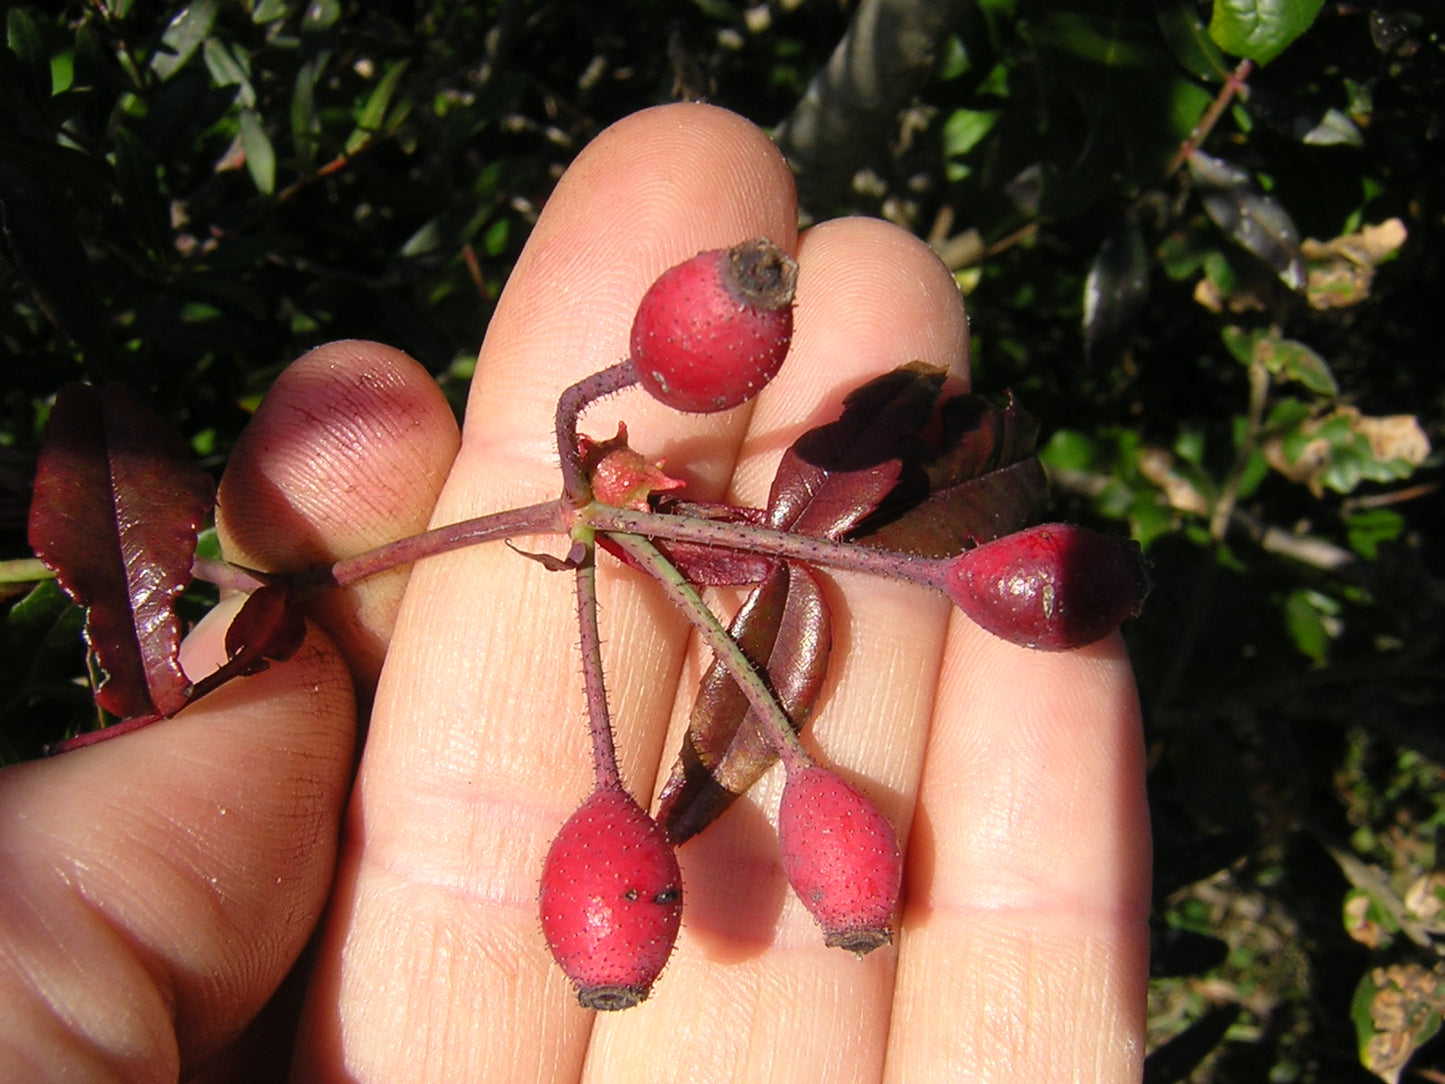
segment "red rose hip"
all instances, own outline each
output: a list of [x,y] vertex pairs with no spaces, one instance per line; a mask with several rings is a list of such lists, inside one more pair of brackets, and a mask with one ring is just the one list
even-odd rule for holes
[[540,914],[546,942],[561,968],[575,984],[582,1006],[602,1010],[626,1009],[645,999],[670,955],[678,932],[682,904],[680,871],[671,845],[651,817],[622,789],[604,786],[592,794],[561,828],[546,857],[541,882]]
[[946,571],[946,588],[954,603],[984,629],[1017,645],[1055,652],[1080,647],[1103,638],[1126,618],[1138,614],[1150,584],[1137,544],[1068,524],[1045,524],[1008,535],[962,553],[951,561]]
[[657,399],[679,411],[707,413],[729,409],[750,399],[778,372],[790,346],[793,323],[792,309],[797,273],[796,261],[769,240],[757,239],[726,249],[705,251],[663,273],[648,290],[639,305],[630,334],[631,357],[639,382]]
[[862,955],[891,941],[891,921],[901,890],[902,856],[895,832],[876,805],[834,772],[815,764],[789,771],[781,802],[778,828],[784,871],[793,889],[824,931],[827,946],[844,948]]

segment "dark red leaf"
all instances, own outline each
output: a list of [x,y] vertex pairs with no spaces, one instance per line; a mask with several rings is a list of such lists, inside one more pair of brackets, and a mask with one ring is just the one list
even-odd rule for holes
[[[1037,426],[1011,401],[1003,408],[968,393],[944,371],[914,363],[872,380],[847,396],[839,419],[806,432],[783,455],[770,493],[765,522],[779,529],[930,556],[947,556],[1021,528],[1038,515],[1046,492],[1045,477],[1033,454]],[[680,754],[663,792],[659,821],[677,843],[701,831],[770,766],[775,756],[751,723],[743,696],[715,661],[702,683]],[[816,578],[800,564],[775,568],[747,602],[732,629],[751,659],[763,666],[791,719],[801,728],[816,700],[826,671],[829,617]],[[724,559],[703,552],[678,563],[694,582],[729,582],[713,578]]]
[[[752,719],[745,695],[715,659],[702,679],[680,755],[662,792],[657,820],[675,843],[681,843],[704,829],[759,778],[777,758]],[[795,727],[802,729],[815,703],[825,678],[831,643],[829,617],[818,580],[804,565],[781,564],[752,592],[735,617],[730,630],[748,657],[770,675],[776,695]]]
[[876,509],[895,487],[906,459],[918,455],[921,433],[935,413],[938,397],[947,382],[945,372],[914,364],[894,370],[854,390],[846,398],[839,419],[806,432],[785,453],[776,472],[768,503],[768,524],[822,537],[839,538]]
[[58,394],[40,458],[29,521],[29,541],[37,556],[56,572],[59,583],[87,611],[86,638],[105,676],[95,696],[102,709],[123,718],[173,714],[186,704],[189,684],[179,662],[180,623],[173,604],[190,581],[197,533],[214,500],[210,479],[191,461],[183,438],[122,386],[69,385]]
[[942,402],[939,413],[938,438],[916,470],[908,473],[879,509],[851,535],[868,546],[941,558],[1023,528],[1039,516],[1047,496],[1047,478],[1033,454],[1038,425],[1011,400],[1002,408],[977,395],[958,395]]

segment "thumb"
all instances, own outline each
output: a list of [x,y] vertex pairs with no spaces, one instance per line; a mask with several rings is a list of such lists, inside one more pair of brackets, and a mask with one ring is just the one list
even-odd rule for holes
[[[314,629],[294,658],[222,688],[168,721],[52,759],[0,770],[0,1000],[7,1008],[0,1024],[0,1079],[173,1080],[217,1051],[258,1011],[293,964],[321,913],[331,880],[339,818],[350,775],[355,712],[348,672],[336,647]],[[205,673],[224,659],[223,634],[240,601],[235,599],[208,616],[185,642],[182,660],[191,673]]]

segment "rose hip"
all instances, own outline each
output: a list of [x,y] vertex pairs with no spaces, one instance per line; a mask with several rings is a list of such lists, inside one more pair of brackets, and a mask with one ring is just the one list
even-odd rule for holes
[[902,856],[895,832],[876,805],[834,772],[815,764],[789,770],[780,808],[779,833],[784,871],[793,889],[824,930],[827,946],[841,947],[862,955],[891,941],[891,921],[901,888]]
[[953,559],[946,572],[946,588],[954,603],[984,629],[1015,644],[1042,650],[1067,650],[1093,643],[1115,629],[1125,618],[1137,615],[1148,592],[1149,582],[1137,544],[1068,524],[1056,523],[1033,527],[968,550]]
[[631,357],[639,382],[656,398],[675,409],[692,413],[709,413],[728,409],[751,399],[778,372],[791,342],[793,320],[792,309],[797,273],[796,262],[768,239],[757,239],[726,249],[705,251],[663,273],[648,290],[639,305],[631,331]]
[[606,787],[596,790],[562,826],[546,857],[541,882],[540,912],[544,935],[555,959],[577,988],[578,999],[585,1008],[604,1010],[626,1009],[645,999],[670,955],[678,931],[682,906],[681,875],[672,847],[651,817],[622,788]]

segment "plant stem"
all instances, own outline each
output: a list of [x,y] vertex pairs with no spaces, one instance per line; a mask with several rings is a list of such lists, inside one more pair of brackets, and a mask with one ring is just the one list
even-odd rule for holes
[[563,482],[564,501],[571,507],[581,507],[591,500],[590,484],[584,473],[578,450],[578,419],[587,404],[635,384],[638,378],[630,358],[588,376],[564,390],[558,398],[555,420],[556,435]]
[[348,586],[363,578],[423,559],[475,544],[529,534],[566,533],[572,526],[573,516],[560,500],[553,500],[468,519],[413,535],[297,576],[294,585],[298,590],[308,591],[322,588]]
[[764,677],[721,623],[695,588],[668,558],[647,539],[639,535],[624,533],[610,533],[612,540],[656,579],[670,599],[687,617],[745,695],[767,738],[788,772],[810,766],[813,762]]
[[1188,161],[1190,156],[1206,139],[1236,95],[1245,90],[1247,80],[1252,70],[1252,61],[1244,59],[1227,76],[1218,94],[1194,129],[1178,149],[1166,168],[1164,176],[1171,176]]
[[768,555],[848,571],[859,571],[923,585],[943,591],[946,569],[951,559],[906,554],[744,523],[716,521],[662,513],[644,512],[593,503],[579,511],[584,522],[609,535],[622,533]]
[[576,597],[580,636],[582,667],[590,733],[592,743],[595,784],[597,789],[622,789],[605,687],[597,614],[595,545],[591,528],[579,528],[573,532],[576,584]]

